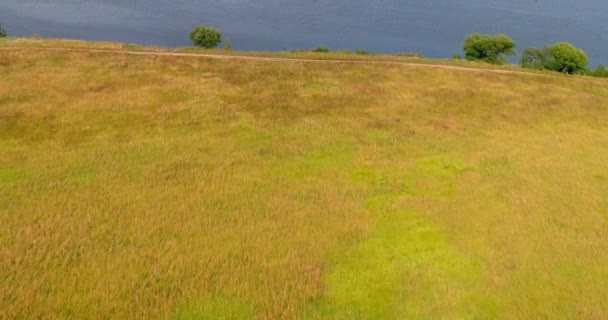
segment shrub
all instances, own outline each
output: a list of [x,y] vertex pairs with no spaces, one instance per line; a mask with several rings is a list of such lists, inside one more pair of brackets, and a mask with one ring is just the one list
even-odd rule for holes
[[452,57],[453,60],[461,60],[462,58],[462,56],[458,54],[454,54]]
[[0,38],[7,37],[7,33],[5,29],[1,26],[3,25],[0,25]]
[[539,70],[544,69],[545,62],[547,53],[546,50],[535,48],[528,48],[523,51],[521,61],[521,66],[525,68],[531,69],[535,69]]
[[367,51],[363,50],[357,50],[354,52],[358,55],[370,55],[371,53]]
[[314,52],[323,53],[327,53],[329,52],[329,48],[325,46],[320,46],[316,48],[312,51]]
[[463,45],[463,49],[465,52],[465,58],[469,60],[477,60],[495,64],[503,64],[507,62],[507,56],[515,55],[516,42],[505,34],[491,35],[484,35],[476,33],[468,36],[465,40]]
[[580,74],[584,72],[588,64],[588,59],[584,51],[575,47],[571,44],[564,42],[560,42],[545,49],[546,53],[545,56],[544,66],[546,69],[570,74]]
[[225,43],[225,50],[226,50],[230,51],[232,48],[230,39],[227,39]]
[[193,45],[209,49],[217,47],[221,43],[222,39],[222,35],[220,31],[215,28],[202,25],[198,25],[190,34],[190,38],[193,44]]
[[608,68],[603,65],[599,64],[595,69],[589,70],[589,72],[588,74],[595,77],[608,78]]

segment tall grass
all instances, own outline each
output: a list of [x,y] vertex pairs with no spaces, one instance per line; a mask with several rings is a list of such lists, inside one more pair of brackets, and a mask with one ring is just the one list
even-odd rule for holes
[[398,66],[216,60],[201,58],[133,56],[70,52],[0,51],[0,318],[156,318],[163,319],[230,318],[344,318],[606,318],[608,314],[608,201],[608,127],[608,87],[604,81],[581,78],[472,73]]

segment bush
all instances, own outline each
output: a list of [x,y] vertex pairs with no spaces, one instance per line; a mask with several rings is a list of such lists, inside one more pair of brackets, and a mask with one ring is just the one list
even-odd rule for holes
[[7,37],[7,33],[5,29],[1,26],[3,25],[0,25],[0,38]]
[[453,60],[461,60],[462,58],[462,56],[458,54],[454,54],[452,57]]
[[540,70],[545,68],[544,64],[546,59],[547,52],[544,50],[536,48],[528,48],[523,51],[521,61],[521,66],[525,68],[531,69],[535,69]]
[[477,60],[495,64],[503,64],[507,62],[507,56],[515,55],[516,42],[505,34],[491,35],[484,35],[476,33],[468,36],[465,40],[463,45],[463,49],[465,52],[465,58],[469,60]]
[[198,25],[190,34],[190,38],[193,44],[193,45],[209,49],[217,47],[221,43],[222,39],[222,35],[220,31],[215,28],[202,25]]
[[566,42],[561,42],[546,48],[544,66],[546,69],[570,74],[583,74],[588,64],[588,59],[584,51],[581,50]]
[[230,51],[232,48],[230,39],[227,39],[225,43],[225,50]]
[[608,68],[607,68],[603,65],[599,64],[595,69],[589,70],[588,74],[595,77],[608,78]]
[[358,55],[370,55],[371,53],[367,51],[363,50],[357,50],[354,52]]
[[311,51],[315,52],[322,53],[328,53],[330,49],[325,46],[320,46],[315,49]]

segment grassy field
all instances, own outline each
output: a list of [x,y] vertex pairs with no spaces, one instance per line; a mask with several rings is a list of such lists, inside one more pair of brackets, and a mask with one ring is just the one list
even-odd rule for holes
[[580,77],[474,73],[412,66],[246,61],[183,57],[128,56],[103,53],[1,51],[0,59],[0,319],[72,318],[77,319],[505,319],[607,319],[608,311],[608,81]]
[[393,63],[404,62],[408,63],[441,65],[474,68],[508,70],[555,76],[555,72],[543,70],[523,69],[517,65],[506,65],[498,66],[485,63],[460,59],[431,59],[422,57],[416,54],[407,53],[401,54],[358,54],[350,50],[336,50],[328,53],[316,52],[309,50],[295,50],[276,52],[236,51],[221,49],[207,49],[191,47],[175,48],[175,49],[160,47],[148,47],[136,44],[128,44],[113,42],[94,42],[77,40],[35,38],[0,38],[0,48],[12,47],[23,48],[56,48],[79,49],[96,49],[124,52],[148,52],[198,54],[254,57],[292,59],[321,60],[337,60],[381,62],[388,62]]

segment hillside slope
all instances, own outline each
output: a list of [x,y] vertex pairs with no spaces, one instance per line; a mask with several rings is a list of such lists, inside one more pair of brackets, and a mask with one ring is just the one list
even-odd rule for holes
[[401,65],[287,62],[0,49],[0,314],[0,318],[146,318],[173,319],[298,318],[362,319],[427,318],[573,318],[600,319],[608,317],[608,162],[608,82],[580,77],[479,73]]

